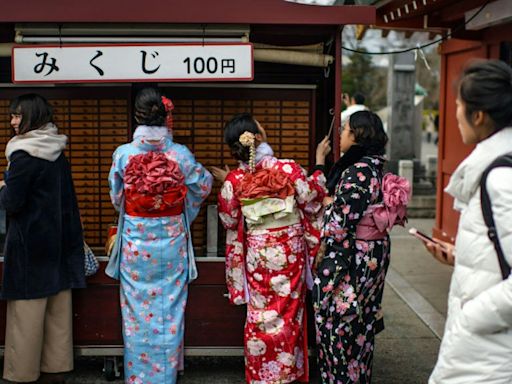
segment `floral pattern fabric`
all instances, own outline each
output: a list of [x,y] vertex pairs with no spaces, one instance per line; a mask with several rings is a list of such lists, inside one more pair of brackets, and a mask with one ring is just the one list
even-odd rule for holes
[[250,229],[246,231],[241,203],[238,192],[241,181],[249,172],[244,164],[229,173],[219,194],[219,216],[227,231],[226,252],[226,271],[228,291],[231,302],[235,304],[247,304],[247,316],[244,330],[246,373],[246,383],[257,384],[289,383],[298,380],[307,380],[307,340],[305,336],[305,308],[306,278],[308,258],[314,255],[319,244],[320,227],[322,216],[322,201],[326,194],[324,176],[319,171],[308,179],[304,170],[292,160],[279,160],[273,157],[266,157],[256,166],[256,170],[264,168],[277,170],[290,179],[294,189],[294,200],[300,216],[299,221],[291,225],[269,229]]
[[335,384],[370,383],[371,379],[375,334],[383,329],[381,305],[385,277],[389,263],[390,240],[387,234],[380,239],[372,240],[364,240],[356,238],[356,228],[370,205],[379,203],[382,199],[381,191],[383,158],[365,156],[358,162],[348,167],[343,173],[336,189],[333,204],[326,207],[322,237],[326,245],[325,255],[319,265],[312,292],[315,318],[319,365],[323,383]]
[[[125,383],[148,384],[175,383],[182,352],[184,328],[184,316],[187,297],[187,286],[189,281],[188,260],[190,256],[187,246],[187,240],[190,234],[182,214],[173,216],[143,217],[126,214],[124,220],[120,269],[120,297],[123,323]],[[197,163],[186,147],[173,143],[170,137],[163,138],[159,144],[150,144],[140,136],[131,143],[120,146],[113,155],[113,162],[109,177],[112,203],[118,208],[126,191],[125,172],[131,161],[145,154],[160,153],[179,166],[179,170],[173,169],[172,174],[182,174],[186,193],[184,208],[190,221],[196,217],[201,205],[211,190],[212,176],[201,164]],[[146,159],[150,157],[159,158],[162,165],[161,156],[149,155]],[[163,179],[170,175],[164,172]],[[149,174],[156,175],[152,170]]]

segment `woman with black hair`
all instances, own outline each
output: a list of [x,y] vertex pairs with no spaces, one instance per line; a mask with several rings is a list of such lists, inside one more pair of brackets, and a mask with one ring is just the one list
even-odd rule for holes
[[8,142],[6,149],[8,165],[4,181],[0,182],[0,208],[6,211],[9,224],[4,252],[3,277],[1,296],[7,303],[5,350],[3,378],[16,382],[34,382],[41,376],[40,382],[64,383],[64,378],[59,373],[73,370],[73,359],[71,289],[85,287],[83,238],[79,212],[72,179],[70,166],[63,152],[67,143],[67,137],[59,133],[53,122],[52,109],[47,100],[37,94],[25,94],[13,100],[10,106],[11,124],[16,135]]
[[502,276],[497,252],[489,236],[481,205],[481,181],[483,173],[487,174],[485,185],[490,201],[497,237],[506,264],[512,265],[512,229],[511,220],[512,200],[512,167],[501,166],[485,171],[498,157],[512,153],[512,69],[503,62],[496,60],[474,61],[464,69],[458,84],[456,117],[463,143],[476,145],[472,152],[465,158],[452,175],[445,191],[454,198],[454,208],[461,212],[455,245],[438,240],[440,244],[427,243],[427,249],[440,261],[445,264],[454,265],[448,301],[448,314],[437,363],[429,380],[430,384],[486,383],[503,384],[512,382],[512,276]]
[[174,143],[169,127],[165,126],[169,111],[167,99],[163,98],[157,89],[147,88],[139,91],[135,101],[135,120],[139,124],[134,132],[132,142],[118,147],[115,152],[109,178],[111,200],[116,209],[120,211],[117,244],[106,271],[112,277],[120,279],[120,290],[123,325],[125,379],[127,383],[175,383],[182,353],[184,330],[184,316],[187,299],[187,287],[197,276],[191,237],[190,226],[211,189],[212,177],[185,146]]
[[[295,161],[277,159],[267,142],[264,129],[250,114],[244,113],[234,117],[226,124],[224,137],[234,157],[240,161],[240,166],[220,178],[223,183],[218,199],[220,218],[227,232],[226,241],[226,277],[230,301],[235,305],[247,304],[247,315],[244,335],[245,347],[246,383],[283,384],[297,381],[308,382],[308,371],[305,303],[306,283],[313,284],[309,266],[319,245],[319,231],[322,215],[322,200],[326,194],[324,175],[318,171],[308,179],[305,171]],[[330,149],[328,140],[324,139],[319,146],[321,162]]]
[[383,318],[381,304],[385,278],[389,263],[390,241],[388,233],[393,225],[404,221],[409,189],[406,180],[390,174],[383,176],[385,147],[388,139],[379,116],[367,110],[353,113],[341,132],[340,149],[344,154],[335,167],[337,184],[330,187],[334,196],[325,199],[326,208],[322,238],[325,248],[317,266],[317,273],[312,291],[317,332],[318,358],[322,383],[370,383],[371,377],[375,334],[383,330]]

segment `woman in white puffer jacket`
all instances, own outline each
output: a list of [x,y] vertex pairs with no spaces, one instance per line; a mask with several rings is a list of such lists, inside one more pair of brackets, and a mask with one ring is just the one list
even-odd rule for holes
[[[454,172],[445,191],[455,198],[454,207],[461,212],[455,246],[443,242],[443,247],[430,243],[426,244],[427,248],[436,258],[445,263],[454,265],[449,296],[447,321],[437,363],[428,384],[512,384],[512,277],[502,280],[497,254],[487,235],[487,227],[484,221],[480,201],[480,180],[484,171],[497,157],[512,152],[512,69],[503,62],[495,60],[474,62],[465,68],[459,83],[456,115],[462,139],[465,144],[476,144],[475,148]],[[500,243],[508,264],[512,266],[512,167],[499,167],[490,171],[486,184],[492,205],[492,210]]]

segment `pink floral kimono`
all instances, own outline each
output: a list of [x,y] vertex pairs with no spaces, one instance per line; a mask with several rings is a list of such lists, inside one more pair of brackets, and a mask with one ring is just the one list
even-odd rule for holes
[[306,278],[311,278],[309,267],[319,245],[319,232],[322,216],[322,201],[326,194],[324,174],[318,171],[308,179],[304,170],[292,160],[279,160],[271,156],[266,156],[257,164],[255,173],[251,173],[245,163],[229,173],[219,194],[219,216],[227,231],[226,250],[226,275],[230,301],[238,305],[247,303],[247,315],[244,334],[245,342],[246,382],[255,384],[288,383],[297,380],[308,381],[305,304]]

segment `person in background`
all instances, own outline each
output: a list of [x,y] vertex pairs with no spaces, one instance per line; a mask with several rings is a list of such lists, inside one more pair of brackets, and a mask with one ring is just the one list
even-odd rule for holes
[[383,175],[385,148],[388,139],[378,115],[368,111],[359,111],[351,115],[340,136],[340,150],[345,154],[337,164],[341,172],[332,195],[323,199],[326,207],[322,232],[323,251],[319,253],[312,295],[315,316],[318,357],[322,383],[335,384],[366,384],[371,382],[375,335],[384,328],[381,304],[386,274],[390,259],[390,243],[389,232],[394,225],[405,223],[405,206],[408,201],[410,190],[406,180],[390,174]]
[[[305,305],[306,283],[312,284],[310,266],[319,244],[319,231],[322,215],[322,200],[326,196],[325,179],[322,172],[317,171],[308,179],[305,171],[295,161],[277,159],[267,142],[264,129],[249,113],[234,116],[226,125],[224,137],[234,157],[241,162],[239,167],[227,173],[218,168],[214,168],[214,174],[223,184],[218,196],[219,216],[227,232],[226,241],[226,276],[230,302],[238,305],[247,304],[247,315],[244,334],[246,383],[283,384],[297,381],[308,382],[308,358]],[[329,142],[326,137],[319,145],[317,156],[322,163],[330,149]]]
[[434,123],[434,128],[435,132],[434,143],[436,145],[438,144],[439,136],[439,112],[437,112],[436,114],[435,112]]
[[435,124],[435,116],[431,113],[427,115],[424,115],[423,120],[425,128],[426,138],[427,143],[429,143],[432,141],[436,142],[435,141],[436,128]]
[[[448,300],[448,314],[437,362],[429,380],[429,384],[489,383],[503,384],[512,382],[512,277],[502,278],[496,250],[487,235],[488,229],[484,221],[480,199],[480,180],[484,171],[497,157],[512,152],[512,69],[503,62],[496,60],[474,61],[464,69],[458,84],[456,117],[463,143],[476,146],[457,168],[451,177],[445,191],[454,198],[454,208],[460,212],[460,216],[455,245],[436,239],[440,244],[425,243],[427,248],[441,263],[454,265]],[[489,172],[486,184],[492,207],[492,212],[499,241],[507,264],[512,266],[512,228],[510,214],[512,207],[512,167],[498,167]]]
[[343,94],[342,99],[343,103],[346,105],[346,109],[341,112],[341,127],[344,127],[351,115],[356,112],[364,110],[368,110],[368,108],[364,105],[365,101],[365,97],[361,92],[356,92],[351,96],[346,93]]
[[[352,145],[354,146],[342,147],[340,149],[340,157],[332,166],[326,174],[326,185],[330,196],[333,196],[336,188],[339,183],[342,174],[348,166],[352,164],[359,159],[366,153],[364,148],[359,145]],[[341,124],[339,130],[340,140],[351,115],[357,112],[369,110],[364,105],[364,96],[358,92],[351,98],[346,94],[343,95],[344,100],[349,106],[346,110],[342,112]],[[327,169],[321,169],[325,172]]]
[[118,233],[120,237],[120,263],[110,276],[120,276],[120,296],[123,323],[125,379],[127,383],[176,383],[182,352],[184,329],[184,317],[189,283],[197,277],[190,228],[191,222],[196,218],[202,203],[211,192],[212,176],[194,157],[186,147],[173,142],[172,134],[166,124],[169,106],[156,88],[145,88],[137,94],[134,107],[136,121],[138,125],[134,132],[132,142],[118,147],[114,153],[109,179],[111,201],[116,209],[122,211]]
[[0,208],[6,211],[9,224],[4,252],[3,279],[1,298],[7,300],[6,333],[3,378],[12,382],[33,382],[39,379],[38,383],[65,383],[62,373],[73,370],[72,311],[71,289],[85,287],[83,238],[79,212],[72,179],[70,166],[63,152],[67,143],[67,137],[59,133],[53,122],[53,111],[46,99],[37,94],[25,94],[13,100],[10,106],[11,124],[16,135],[7,143],[6,156],[9,164],[4,181],[0,182]]

